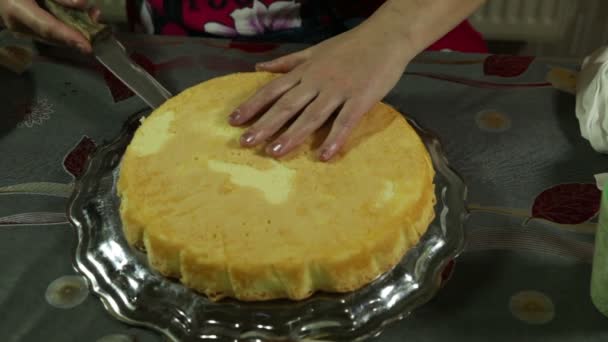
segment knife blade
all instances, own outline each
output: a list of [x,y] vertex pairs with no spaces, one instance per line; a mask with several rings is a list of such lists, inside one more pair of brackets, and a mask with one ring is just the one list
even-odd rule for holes
[[152,108],[157,108],[171,97],[171,93],[164,88],[158,81],[145,70],[131,60],[128,56],[124,47],[114,36],[110,27],[103,24],[93,22],[86,11],[64,7],[51,0],[44,0],[44,4],[47,10],[62,22],[83,34],[91,44],[93,48],[93,52],[97,60],[101,63],[130,89],[148,104]]
[[172,96],[170,92],[163,87],[158,81],[142,68],[138,65],[134,63],[128,57],[124,48],[112,35],[108,37],[97,41],[93,44],[93,49],[97,59],[104,65],[119,79],[147,103],[151,108],[157,108]]

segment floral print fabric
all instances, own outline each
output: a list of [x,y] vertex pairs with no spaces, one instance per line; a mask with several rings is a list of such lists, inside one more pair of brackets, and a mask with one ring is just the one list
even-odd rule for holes
[[[384,0],[336,0],[330,1],[308,0],[147,0],[143,2],[137,16],[148,33],[167,35],[203,35],[230,38],[257,38],[284,41],[311,43],[318,42],[338,33],[365,19],[384,3]],[[483,38],[466,20],[441,39],[430,46],[429,50],[442,50],[447,49],[456,51],[486,53],[487,49]]]

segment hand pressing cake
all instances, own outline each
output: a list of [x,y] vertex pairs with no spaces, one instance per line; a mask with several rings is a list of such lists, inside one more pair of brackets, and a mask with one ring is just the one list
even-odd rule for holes
[[225,297],[251,301],[281,298],[304,299],[316,291],[343,292],[355,290],[369,283],[398,263],[409,249],[415,245],[434,217],[434,172],[430,158],[419,137],[399,112],[380,102],[363,118],[338,156],[330,163],[318,162],[315,151],[329,130],[323,128],[298,149],[279,161],[265,156],[261,149],[244,149],[238,145],[242,129],[229,126],[226,118],[235,108],[276,76],[268,73],[240,73],[213,79],[188,89],[165,103],[142,122],[124,156],[121,167],[118,189],[121,200],[121,214],[125,236],[131,245],[144,247],[151,266],[163,275],[179,279],[183,284],[216,300]]

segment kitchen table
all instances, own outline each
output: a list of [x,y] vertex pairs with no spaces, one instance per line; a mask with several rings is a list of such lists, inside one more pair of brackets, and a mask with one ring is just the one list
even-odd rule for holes
[[[473,55],[445,52],[425,53],[412,62],[394,90],[384,100],[440,137],[449,160],[468,185],[467,245],[464,253],[446,270],[446,284],[435,298],[406,318],[387,327],[377,340],[382,342],[403,341],[528,341],[591,342],[608,341],[608,319],[600,314],[591,303],[589,289],[596,216],[600,198],[593,176],[608,170],[608,157],[593,151],[588,142],[581,137],[574,107],[573,83],[578,64],[574,61],[495,55]],[[145,108],[145,104],[96,62],[64,48],[44,47],[34,56],[30,68],[20,75],[0,66],[0,335],[1,341],[162,341],[166,339],[156,332],[123,324],[109,315],[72,266],[77,235],[66,219],[65,208],[74,180],[82,174],[86,159],[96,147],[115,137],[128,117]],[[194,38],[124,35],[120,37],[134,59],[174,93],[215,76],[252,69],[254,64],[298,49],[302,46]],[[42,47],[12,37],[6,32],[0,32],[0,46]]]

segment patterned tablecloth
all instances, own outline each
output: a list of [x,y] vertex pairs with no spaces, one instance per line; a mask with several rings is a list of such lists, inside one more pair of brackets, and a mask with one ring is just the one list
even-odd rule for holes
[[[533,58],[435,53],[420,56],[385,100],[441,136],[449,159],[468,184],[471,215],[467,224],[468,242],[466,251],[454,264],[451,277],[437,297],[406,319],[388,327],[378,341],[608,341],[608,319],[597,312],[590,301],[589,288],[595,221],[600,195],[592,175],[608,170],[608,158],[593,151],[580,134],[574,110],[571,73],[577,66],[537,60]],[[141,101],[96,63],[61,49],[49,49],[34,59],[31,69],[20,75],[0,67],[0,315],[0,341],[161,341],[165,339],[154,332],[128,326],[113,319],[72,268],[75,234],[63,214],[73,181],[82,171],[87,156],[96,146],[116,136],[127,116],[145,107]],[[254,62],[277,56],[300,47],[167,37],[126,36],[122,39],[132,53],[132,58],[147,69],[174,93],[211,77],[237,71],[251,70]],[[0,46],[24,44],[5,33],[0,33]]]

